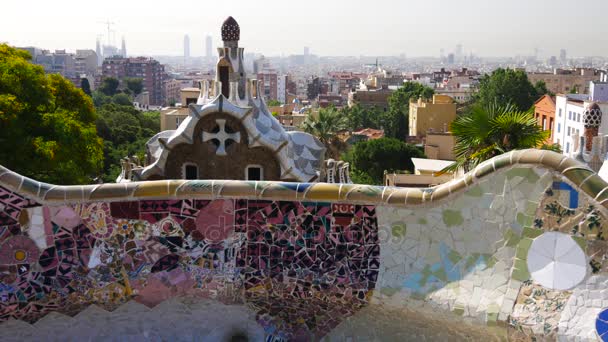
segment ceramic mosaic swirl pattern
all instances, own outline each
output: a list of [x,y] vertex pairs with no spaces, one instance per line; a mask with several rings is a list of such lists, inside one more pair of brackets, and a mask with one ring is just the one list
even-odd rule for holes
[[[4,168],[0,169],[0,320],[4,322],[0,331],[3,340],[56,336],[57,340],[99,338],[112,341],[118,335],[102,332],[112,317],[122,317],[112,325],[114,333],[135,338],[170,339],[172,335],[209,341],[244,335],[254,340],[409,340],[453,338],[459,340],[526,339],[530,338],[594,340],[605,334],[603,309],[608,308],[608,252],[606,214],[608,184],[580,163],[548,151],[528,150],[514,152],[489,160],[462,178],[432,189],[391,188],[346,184],[221,181],[163,181],[83,186],[54,186],[24,178]],[[577,252],[576,277],[562,287],[560,279],[536,275],[547,265],[533,261],[538,245],[546,255],[546,242],[554,235],[568,242],[568,252],[551,251],[553,256]],[[568,260],[554,259],[565,264],[563,273],[572,268]],[[196,315],[198,323],[186,324],[188,315]],[[219,311],[228,313],[224,320],[217,321]]]

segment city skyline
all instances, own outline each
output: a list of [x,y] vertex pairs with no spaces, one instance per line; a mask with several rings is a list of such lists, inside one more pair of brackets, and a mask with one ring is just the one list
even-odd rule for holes
[[[453,52],[457,45],[463,45],[465,54],[473,53],[479,56],[501,56],[532,55],[537,48],[541,57],[559,56],[561,49],[567,49],[569,57],[608,55],[608,47],[605,41],[608,29],[592,24],[608,11],[608,3],[600,0],[582,0],[581,8],[593,8],[593,11],[572,11],[572,5],[564,0],[540,0],[533,3],[522,0],[514,0],[506,4],[490,4],[480,0],[466,0],[456,3],[445,1],[434,1],[423,3],[393,3],[389,0],[376,1],[373,8],[361,1],[337,1],[329,3],[316,0],[307,1],[307,8],[297,8],[276,0],[267,1],[262,9],[255,3],[240,1],[214,4],[214,10],[209,12],[209,6],[196,1],[185,1],[181,7],[189,9],[171,16],[165,11],[157,11],[160,1],[146,1],[147,6],[142,6],[140,1],[126,3],[110,0],[92,15],[76,16],[70,8],[78,9],[77,2],[70,0],[62,1],[63,6],[42,2],[27,11],[36,24],[22,20],[23,4],[12,0],[4,4],[5,18],[0,24],[1,40],[16,46],[33,46],[46,49],[94,49],[96,38],[102,34],[104,44],[108,41],[106,20],[113,22],[111,36],[126,38],[130,55],[183,55],[183,36],[190,36],[191,56],[205,56],[206,35],[211,36],[216,46],[220,41],[217,26],[229,15],[234,16],[245,30],[240,45],[254,48],[249,51],[272,56],[302,54],[305,46],[314,54],[326,56],[384,56],[405,54],[410,57],[423,56],[439,56],[441,48],[447,53]],[[347,18],[341,15],[346,8],[350,14]],[[537,17],[542,11],[544,20],[540,23]],[[288,18],[291,20],[272,20],[275,18]]]

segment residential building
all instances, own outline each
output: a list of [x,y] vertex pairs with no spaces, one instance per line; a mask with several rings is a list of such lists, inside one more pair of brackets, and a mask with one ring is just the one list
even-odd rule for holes
[[377,89],[370,90],[364,86],[361,88],[356,90],[349,93],[348,102],[349,108],[356,104],[358,104],[366,108],[376,107],[384,111],[388,111],[388,97],[395,91],[387,86]]
[[200,88],[185,88],[180,90],[179,94],[179,102],[174,106],[161,109],[160,116],[160,124],[161,132],[164,131],[176,130],[180,125],[190,114],[189,105],[193,103],[196,104],[200,94]]
[[585,125],[586,115],[591,109],[597,108],[597,112],[602,113],[598,119],[599,124],[593,136],[603,136],[608,134],[608,117],[605,116],[608,111],[608,94],[608,83],[604,82],[590,82],[589,89],[593,91],[588,94],[560,94],[556,96],[556,105],[555,120],[556,126],[554,129],[553,142],[560,145],[564,154],[570,156],[575,156],[580,147],[580,137],[584,135],[587,139],[586,143],[588,147],[592,143],[589,135],[587,134]]
[[456,117],[456,105],[451,97],[443,95],[435,94],[430,102],[420,99],[411,101],[409,105],[409,136],[414,137],[421,138],[425,137],[428,132],[447,132],[447,128]]
[[318,77],[312,77],[307,80],[306,89],[307,96],[308,100],[316,100],[319,95],[326,95],[329,89],[329,85],[327,79]]
[[163,84],[165,75],[164,70],[164,66],[157,61],[151,58],[141,57],[131,58],[115,57],[111,57],[105,59],[102,65],[102,73],[103,77],[114,77],[121,81],[126,77],[133,77],[143,79],[144,90],[148,91],[150,95],[150,105],[159,106],[165,103]]
[[266,69],[257,73],[257,78],[260,85],[263,91],[263,95],[266,100],[278,100],[278,91],[279,93],[278,85],[278,81],[279,77],[276,71],[271,69]]
[[450,132],[427,132],[427,134],[424,143],[424,152],[427,158],[431,159],[450,160],[455,160],[454,148],[455,144],[455,139],[454,135]]
[[98,64],[98,57],[97,53],[93,50],[76,50],[75,61],[75,71],[77,74],[84,75],[82,74],[94,76],[97,72]]
[[565,94],[575,92],[579,94],[587,94],[589,91],[589,85],[591,81],[599,81],[601,76],[601,71],[593,68],[577,68],[573,69],[554,69],[554,73],[528,73],[528,78],[532,84],[536,84],[539,80],[545,82],[547,89],[553,93],[558,94],[558,93]]
[[548,144],[552,144],[554,139],[554,134],[555,116],[556,108],[555,97],[548,95],[543,95],[540,99],[536,101],[534,105],[535,117],[538,125],[542,127],[543,130],[550,132],[550,136],[546,139]]
[[358,88],[361,81],[363,75],[350,72],[329,72],[328,76],[330,80],[335,81],[336,85],[335,90],[336,94],[343,95],[348,95],[352,91]]

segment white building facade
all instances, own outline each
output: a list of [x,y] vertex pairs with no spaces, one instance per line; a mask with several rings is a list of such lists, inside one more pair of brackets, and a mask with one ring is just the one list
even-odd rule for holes
[[561,94],[556,96],[555,131],[553,143],[560,144],[564,155],[571,156],[575,156],[580,146],[580,137],[584,135],[585,128],[584,121],[584,113],[594,103],[600,107],[602,114],[602,119],[598,134],[600,136],[608,135],[608,83],[604,82],[591,82],[590,88],[590,94]]

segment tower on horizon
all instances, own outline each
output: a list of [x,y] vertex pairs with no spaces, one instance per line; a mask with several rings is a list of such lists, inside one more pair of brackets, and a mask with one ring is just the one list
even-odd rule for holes
[[209,35],[207,35],[206,38],[205,48],[206,54],[206,58],[212,58],[212,49],[213,51],[212,42],[212,37]]
[[103,58],[104,59],[102,54],[101,43],[99,37],[96,40],[96,46],[97,62],[97,66],[101,66],[103,62]]
[[122,37],[121,52],[122,57],[126,58],[127,57],[126,44],[124,36]]
[[186,59],[190,57],[190,39],[188,35],[186,35],[188,34],[184,35],[184,58]]

